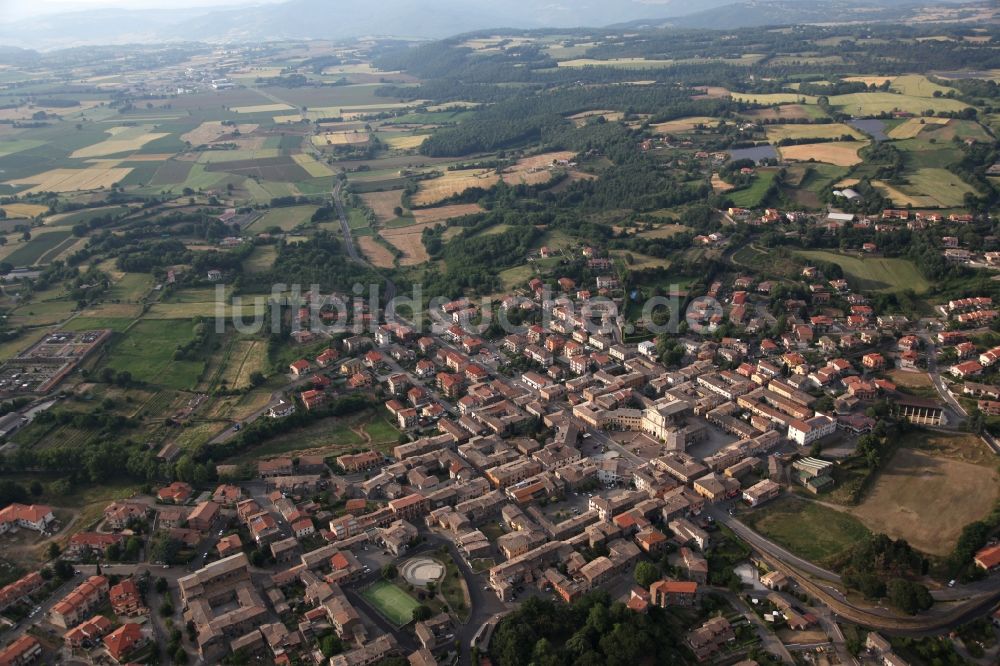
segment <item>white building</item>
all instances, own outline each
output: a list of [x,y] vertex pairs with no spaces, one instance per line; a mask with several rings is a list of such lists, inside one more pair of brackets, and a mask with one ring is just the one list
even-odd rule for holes
[[797,420],[797,419],[790,422],[788,429],[787,437],[801,446],[805,446],[810,444],[815,441],[834,433],[837,427],[836,420],[826,415],[819,414],[805,421]]

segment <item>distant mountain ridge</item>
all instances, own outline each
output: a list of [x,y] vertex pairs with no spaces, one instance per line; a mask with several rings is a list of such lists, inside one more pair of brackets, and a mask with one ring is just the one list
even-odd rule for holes
[[[760,0],[731,4],[733,0],[700,0],[695,4],[682,0],[554,0],[547,2],[535,0],[378,0],[291,0],[280,4],[251,5],[239,8],[156,10],[106,10],[49,15],[0,25],[0,43],[37,49],[47,49],[82,45],[192,41],[227,43],[281,39],[342,39],[371,36],[435,39],[468,32],[505,28],[526,29],[645,25],[728,29],[757,25],[858,19],[888,20],[899,15],[905,6],[929,5],[908,0]],[[937,0],[937,4],[957,2],[961,0]]]

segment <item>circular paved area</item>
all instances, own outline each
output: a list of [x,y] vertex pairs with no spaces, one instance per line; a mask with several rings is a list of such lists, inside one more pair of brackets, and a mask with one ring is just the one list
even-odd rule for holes
[[405,580],[414,585],[421,586],[425,586],[431,582],[436,582],[442,579],[445,574],[445,569],[444,565],[437,561],[428,557],[417,557],[406,561],[400,566],[400,571]]

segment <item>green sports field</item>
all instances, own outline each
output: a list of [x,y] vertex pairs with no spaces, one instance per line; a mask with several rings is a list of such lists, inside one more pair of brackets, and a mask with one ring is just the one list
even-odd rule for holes
[[397,626],[402,626],[412,621],[412,611],[419,606],[418,602],[396,585],[386,581],[379,581],[363,592],[363,596],[381,613]]

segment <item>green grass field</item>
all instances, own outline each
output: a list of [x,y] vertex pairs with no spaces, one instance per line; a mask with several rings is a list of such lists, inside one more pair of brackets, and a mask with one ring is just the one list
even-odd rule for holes
[[901,111],[916,114],[921,114],[925,111],[943,112],[960,111],[967,108],[966,104],[957,100],[942,98],[922,97],[882,92],[870,92],[830,96],[829,101],[831,106],[846,113],[862,116],[870,116],[885,112]]
[[244,273],[260,273],[267,272],[273,265],[277,257],[277,249],[273,246],[257,246],[248,259],[244,261],[243,266]]
[[143,320],[132,327],[110,351],[107,366],[117,371],[129,371],[134,379],[156,385],[179,389],[191,389],[204,371],[205,361],[174,360],[173,355],[177,346],[188,342],[193,336],[191,321],[163,320]]
[[293,206],[289,207],[274,208],[266,212],[260,219],[253,223],[252,228],[258,233],[273,227],[277,227],[284,231],[290,231],[302,224],[308,222],[318,206]]
[[827,564],[870,533],[859,520],[848,514],[808,501],[786,496],[754,510],[742,517],[743,522],[775,542],[801,557],[820,564]]
[[747,189],[729,192],[725,195],[732,200],[734,205],[740,207],[751,208],[759,206],[762,202],[764,197],[774,180],[776,172],[760,170],[757,174],[751,184]]
[[926,293],[932,286],[919,272],[916,266],[907,259],[871,257],[862,259],[833,252],[813,250],[814,251],[795,251],[796,254],[809,260],[831,262],[840,265],[848,279],[859,289],[888,292],[899,292],[910,289],[917,293]]
[[908,175],[909,187],[903,187],[904,191],[909,190],[933,198],[943,208],[961,207],[964,203],[964,196],[968,193],[979,195],[973,188],[947,169],[929,167],[918,169],[915,173]]
[[382,614],[397,626],[402,626],[412,621],[412,611],[420,605],[415,599],[394,584],[387,581],[378,581],[361,594]]

